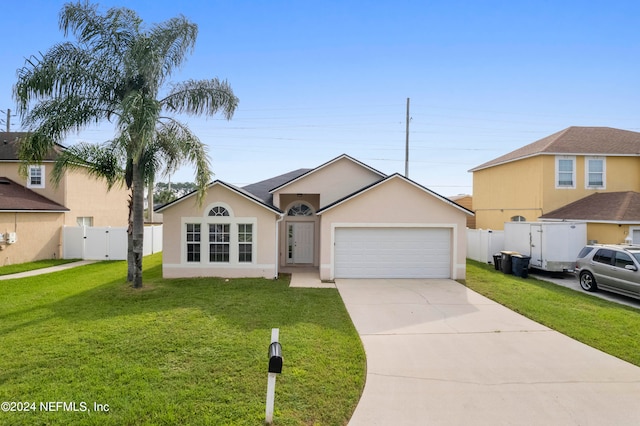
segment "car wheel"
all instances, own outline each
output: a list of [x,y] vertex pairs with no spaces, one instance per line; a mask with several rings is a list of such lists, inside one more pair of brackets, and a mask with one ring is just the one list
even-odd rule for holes
[[582,272],[579,277],[580,285],[585,291],[594,292],[597,290],[597,286],[596,281],[592,274],[589,272]]

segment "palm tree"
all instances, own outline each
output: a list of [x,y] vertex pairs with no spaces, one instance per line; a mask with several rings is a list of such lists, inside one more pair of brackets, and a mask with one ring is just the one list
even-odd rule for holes
[[196,165],[196,180],[200,201],[212,176],[204,146],[187,126],[177,120],[174,115],[214,115],[220,112],[230,120],[239,102],[228,83],[217,78],[168,84],[168,79],[182,64],[193,49],[197,35],[197,26],[180,15],[146,30],[135,11],[125,8],[112,8],[100,15],[97,6],[85,1],[65,4],[60,14],[59,26],[66,36],[72,34],[77,41],[60,43],[41,56],[29,58],[18,73],[18,81],[14,87],[14,94],[23,123],[30,133],[21,144],[20,155],[24,164],[40,162],[51,147],[70,133],[107,120],[116,123],[116,135],[111,144],[124,152],[125,171],[124,179],[132,191],[132,219],[133,287],[142,287],[143,195],[147,168],[153,165],[144,159],[153,143],[162,143],[164,155],[157,158],[172,164],[185,161]]

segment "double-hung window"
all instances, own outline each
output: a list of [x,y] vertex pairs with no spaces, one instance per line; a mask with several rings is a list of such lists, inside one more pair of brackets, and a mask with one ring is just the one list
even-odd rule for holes
[[209,262],[223,262],[228,263],[230,259],[230,224],[209,224]]
[[238,261],[242,263],[247,263],[252,262],[253,242],[253,224],[238,224]]
[[604,189],[605,187],[605,159],[598,157],[585,157],[586,175],[585,179],[587,188]]
[[187,262],[200,262],[200,252],[201,230],[201,223],[193,224],[187,223],[186,226],[187,257]]
[[575,157],[565,156],[556,157],[556,188],[575,188],[576,175],[575,172]]
[[28,169],[27,188],[45,188],[45,170],[44,165],[30,165]]

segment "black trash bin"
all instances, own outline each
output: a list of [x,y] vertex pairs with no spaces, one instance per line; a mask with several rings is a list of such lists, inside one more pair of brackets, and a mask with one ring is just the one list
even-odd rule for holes
[[497,253],[493,255],[493,259],[494,265],[495,270],[501,270],[501,253]]
[[513,255],[515,255],[519,254],[518,252],[510,251],[501,251],[501,269],[503,273],[507,274],[511,274],[513,273],[512,268],[512,261],[511,259]]
[[526,255],[516,254],[511,257],[512,261],[512,271],[515,276],[523,278],[527,278],[528,274],[529,264],[531,257]]

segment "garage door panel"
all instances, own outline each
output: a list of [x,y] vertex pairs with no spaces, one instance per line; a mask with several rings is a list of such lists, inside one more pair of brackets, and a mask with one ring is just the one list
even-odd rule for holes
[[336,228],[335,233],[335,249],[334,253],[335,273],[336,278],[450,278],[451,229],[445,228]]

